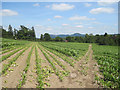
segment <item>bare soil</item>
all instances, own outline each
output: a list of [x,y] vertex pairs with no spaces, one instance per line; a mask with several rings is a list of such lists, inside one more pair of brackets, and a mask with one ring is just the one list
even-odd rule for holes
[[16,88],[16,87],[19,83],[20,77],[21,79],[21,74],[26,65],[26,61],[29,51],[30,53],[31,47],[23,53],[18,59],[15,63],[18,65],[15,67],[11,67],[9,68],[14,70],[9,72],[8,70],[7,73],[9,74],[5,75],[2,75],[2,85],[3,87],[12,88]]
[[8,64],[9,61],[13,58],[19,53],[23,51],[23,49],[21,50],[7,58],[7,59],[1,62],[0,64],[4,66],[4,64]]
[[[92,58],[93,50],[92,52],[92,47],[90,44],[88,51],[85,55],[80,61],[76,63],[75,72],[74,70],[71,74],[70,72],[70,75],[68,79],[69,83],[70,84],[63,86],[67,88],[67,87],[74,88],[97,88],[98,87],[96,83],[94,83],[94,72],[97,70],[94,70],[93,66],[94,68],[94,62]],[[88,61],[85,60],[89,59],[88,60]]]
[[34,48],[30,61],[30,66],[27,72],[27,76],[26,79],[27,77],[25,84],[24,83],[23,88],[36,88],[37,84],[38,84],[36,78],[37,77],[36,70],[36,65],[35,58],[36,60],[35,54],[35,50]]
[[[96,82],[95,79],[95,72],[96,74],[99,70],[97,65],[94,64],[97,64],[93,58],[93,54],[92,45],[89,45],[88,51],[87,52],[83,57],[81,60],[77,61],[76,62],[74,66],[75,66],[74,68],[71,66],[69,64],[59,57],[47,50],[46,51],[48,52],[63,64],[66,68],[66,70],[70,71],[70,72],[69,76],[65,77],[64,78],[62,82],[60,81],[58,76],[54,73],[50,73],[50,74],[47,78],[43,80],[44,82],[50,84],[50,86],[46,84],[43,86],[46,88],[95,88],[99,87]],[[31,48],[31,47],[22,54],[15,63],[18,65],[16,67],[12,66],[9,68],[14,70],[12,71],[7,71],[8,74],[5,76],[6,75],[2,75],[2,85],[3,87],[16,88],[19,82],[18,82],[21,78],[21,74],[23,71],[26,65],[26,61],[29,51],[30,53]],[[30,65],[29,69],[27,73],[27,77],[24,86],[23,84],[23,88],[36,88],[37,84],[38,86],[37,80],[36,67],[36,63],[35,58],[36,60],[35,53],[35,48],[32,53],[32,55],[30,61]],[[53,70],[51,65],[47,60],[44,55],[38,47],[37,45],[38,55],[41,60],[41,68],[49,69]],[[63,70],[55,61],[50,55],[46,53],[42,46],[40,46],[44,52],[48,55],[49,59],[53,62],[57,69],[62,70]],[[13,55],[3,62],[1,63],[3,64],[8,62],[8,59],[12,59],[16,54],[21,52],[23,50],[20,50],[20,51]]]
[[[46,85],[43,87],[48,88],[53,88],[54,87],[55,88],[60,87],[61,83],[58,76],[57,77],[55,73],[53,73],[49,75],[47,79],[48,80],[43,81],[49,84],[51,85],[49,86]],[[44,68],[46,68],[47,67],[52,69],[53,70],[50,64],[47,60],[39,48],[38,50],[39,54],[39,58],[41,58],[45,61],[42,61],[41,67]]]
[[20,47],[18,48],[16,49],[16,48],[10,51],[0,55],[0,57],[3,56],[4,56],[14,51],[20,49]]
[[51,61],[52,63],[53,61],[53,63],[58,70],[63,70],[56,62],[52,57],[43,50],[47,55]]
[[67,70],[71,72],[72,71],[75,69],[69,65],[71,64],[69,64],[59,57],[47,50],[46,51],[48,52],[58,60],[65,66]]
[[[94,66],[96,62],[92,59],[93,52],[92,49],[92,45],[90,45],[88,50],[87,52],[80,61],[77,61],[74,68],[70,66],[70,65],[60,58],[52,53],[48,51],[49,53],[62,62],[62,64],[66,66],[67,70],[71,71],[70,72],[70,75],[68,77],[64,77],[64,79],[61,83],[60,81],[59,84],[54,83],[51,81],[51,77],[49,78],[51,86],[49,87],[52,88],[56,88],[54,87],[59,88],[97,88],[98,86],[95,82],[95,72],[99,71],[98,70],[98,68]],[[53,78],[56,76],[52,77]],[[82,65],[82,69],[81,67]],[[55,80],[54,82],[56,82]]]

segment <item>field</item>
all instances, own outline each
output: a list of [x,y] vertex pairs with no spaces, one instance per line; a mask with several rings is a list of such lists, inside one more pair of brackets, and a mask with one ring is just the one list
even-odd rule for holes
[[87,43],[67,42],[35,42],[20,40],[3,39],[1,47],[2,47],[2,51],[0,53],[0,65],[1,70],[0,74],[1,74],[2,87],[5,88],[96,88],[100,87],[113,88],[118,88],[120,83],[118,69],[118,47],[116,46],[107,46]]

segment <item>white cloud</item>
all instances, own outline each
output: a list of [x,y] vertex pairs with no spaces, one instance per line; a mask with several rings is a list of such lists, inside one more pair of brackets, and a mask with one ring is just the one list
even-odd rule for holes
[[79,26],[74,26],[78,28],[83,28],[83,26],[81,25],[77,25]]
[[58,16],[54,16],[54,18],[62,18],[62,16],[56,15]]
[[106,13],[113,13],[114,11],[114,9],[112,8],[96,8],[89,11],[92,15],[93,14]]
[[4,10],[0,10],[0,16],[14,16],[19,14],[15,11],[14,11],[7,9],[2,9]]
[[102,6],[106,6],[111,5],[119,1],[120,0],[99,0],[98,3],[98,5]]
[[86,16],[73,16],[75,17],[70,17],[69,20],[95,20],[95,18],[89,18]]
[[88,3],[87,3],[83,4],[86,6],[84,7],[91,7],[93,5]]
[[70,24],[62,24],[62,26],[68,26]]
[[35,4],[32,5],[36,7],[37,7],[41,5],[39,3],[35,3]]
[[62,4],[53,4],[52,7],[53,10],[64,11],[73,9],[75,6],[73,5],[61,3]]
[[94,29],[94,27],[88,27],[88,29]]

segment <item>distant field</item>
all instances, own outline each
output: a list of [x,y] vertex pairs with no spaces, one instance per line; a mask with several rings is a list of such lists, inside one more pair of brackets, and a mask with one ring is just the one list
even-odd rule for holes
[[59,88],[94,88],[103,87],[114,88],[118,88],[120,83],[118,69],[118,47],[116,46],[109,46],[99,45],[87,43],[65,42],[36,42],[20,40],[4,39],[2,39],[2,50],[0,54],[0,65],[2,65],[1,77],[2,81],[2,87],[7,88]]

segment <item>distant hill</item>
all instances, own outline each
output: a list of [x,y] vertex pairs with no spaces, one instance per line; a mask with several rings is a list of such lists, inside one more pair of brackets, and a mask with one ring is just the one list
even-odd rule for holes
[[70,35],[68,34],[62,34],[56,35],[50,34],[51,38],[54,38],[58,36],[59,37],[64,38],[68,36],[74,37],[77,36],[81,37],[79,36],[84,37],[85,37],[85,34],[75,33]]

